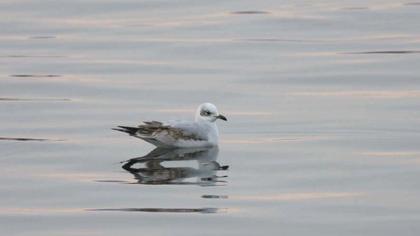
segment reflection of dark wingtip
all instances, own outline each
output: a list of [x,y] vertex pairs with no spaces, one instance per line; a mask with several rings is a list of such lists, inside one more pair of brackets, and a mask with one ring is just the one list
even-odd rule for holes
[[131,167],[135,164],[137,163],[134,161],[129,160],[122,163],[125,163],[122,166],[122,168],[129,172],[135,172],[136,170],[136,168]]

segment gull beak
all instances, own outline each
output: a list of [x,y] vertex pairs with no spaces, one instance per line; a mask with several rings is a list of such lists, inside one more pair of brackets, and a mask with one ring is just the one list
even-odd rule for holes
[[216,117],[216,118],[226,121],[227,121],[227,118],[224,116],[220,114],[217,116]]

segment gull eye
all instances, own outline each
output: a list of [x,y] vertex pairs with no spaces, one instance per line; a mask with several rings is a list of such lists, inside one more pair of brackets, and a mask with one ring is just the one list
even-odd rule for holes
[[203,110],[202,112],[201,110],[201,115],[204,116],[208,116],[212,113],[209,111]]

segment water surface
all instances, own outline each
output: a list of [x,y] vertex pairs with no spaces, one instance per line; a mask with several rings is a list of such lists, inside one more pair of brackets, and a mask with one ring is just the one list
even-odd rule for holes
[[[420,176],[420,80],[420,4],[414,1],[211,1],[207,2],[185,1],[7,1],[0,2],[0,123],[0,226],[4,235],[104,235],[127,234],[168,235],[382,235],[417,235],[420,230],[419,180]],[[218,152],[158,153],[162,161],[147,161],[147,155],[155,148],[150,145],[111,130],[115,125],[133,125],[143,120],[191,119],[197,105],[207,101],[214,102],[230,122],[219,124],[221,139]]]

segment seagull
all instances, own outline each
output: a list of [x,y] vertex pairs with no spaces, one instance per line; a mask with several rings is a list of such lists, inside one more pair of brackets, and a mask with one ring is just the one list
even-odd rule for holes
[[210,103],[203,103],[197,108],[194,121],[178,121],[180,120],[166,122],[154,121],[145,121],[136,127],[126,126],[118,126],[118,128],[112,128],[115,130],[127,133],[131,136],[141,139],[158,147],[171,148],[211,147],[218,145],[219,132],[215,121],[219,119],[227,121],[227,118],[218,112],[216,106]]

